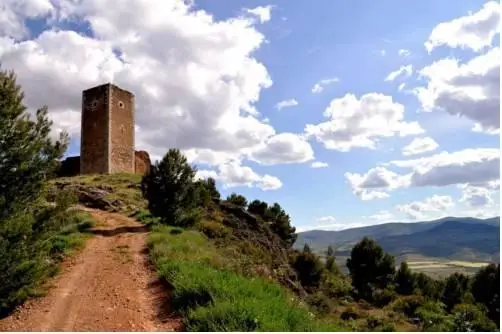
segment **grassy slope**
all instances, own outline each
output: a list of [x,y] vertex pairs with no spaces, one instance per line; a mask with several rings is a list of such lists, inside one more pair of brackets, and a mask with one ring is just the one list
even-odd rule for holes
[[308,308],[284,288],[272,282],[260,277],[247,278],[229,269],[232,265],[232,259],[222,257],[217,248],[208,238],[198,231],[161,226],[155,227],[147,242],[155,265],[160,276],[170,283],[174,289],[172,302],[175,311],[184,316],[187,331],[344,331],[340,325],[315,318]]

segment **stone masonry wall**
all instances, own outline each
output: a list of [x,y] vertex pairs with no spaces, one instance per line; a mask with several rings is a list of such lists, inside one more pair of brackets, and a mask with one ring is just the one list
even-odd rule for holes
[[117,173],[121,172],[130,173],[134,173],[135,168],[134,139],[134,96],[133,94],[114,85],[111,85],[110,116],[110,132],[111,130],[110,143],[111,147],[110,152],[110,173]]
[[135,173],[144,175],[145,174],[149,172],[151,164],[151,161],[149,155],[146,151],[135,151]]
[[83,174],[108,173],[108,101],[109,97],[108,90],[108,85],[102,85],[83,91],[82,96],[82,115],[81,138],[81,148],[80,171]]

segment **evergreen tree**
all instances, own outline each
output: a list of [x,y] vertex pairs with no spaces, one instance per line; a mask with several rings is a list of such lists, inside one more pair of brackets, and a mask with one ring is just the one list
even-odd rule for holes
[[328,246],[328,248],[326,254],[326,269],[331,272],[338,272],[338,268],[336,264],[335,252],[332,246]]
[[415,277],[409,268],[407,263],[408,262],[404,261],[400,263],[400,267],[396,273],[395,279],[396,287],[396,292],[403,295],[411,295],[416,287],[416,282]]
[[262,201],[256,199],[251,202],[248,207],[248,211],[253,214],[258,216],[265,220],[267,212],[268,212],[268,205],[266,202]]
[[487,314],[490,319],[500,325],[500,265],[490,264],[477,272],[472,281],[471,292],[475,301],[484,305],[487,309]]
[[197,202],[195,198],[194,183],[195,169],[188,164],[186,157],[182,155],[178,149],[170,149],[160,162],[156,162],[151,168],[149,172],[143,177],[141,186],[144,197],[148,200],[148,207],[151,213],[160,218],[163,223],[174,225],[180,224],[184,215],[196,206]]
[[365,236],[360,242],[353,247],[350,258],[347,261],[347,266],[350,272],[354,289],[358,296],[364,299],[371,300],[375,288],[383,289],[393,282],[395,271],[394,257],[384,252],[380,246],[374,241]]
[[58,141],[51,140],[50,134],[52,123],[48,118],[48,110],[45,106],[36,111],[34,119],[30,117],[23,102],[24,95],[20,87],[16,82],[16,77],[13,71],[8,72],[0,69],[0,222],[17,210],[22,210],[26,205],[39,197],[47,179],[54,175],[60,159],[67,147],[68,138],[66,133],[62,133]]
[[233,193],[228,196],[227,197],[227,201],[231,202],[232,204],[245,208],[248,206],[247,199],[242,195],[234,193]]
[[303,252],[306,253],[312,253],[310,246],[306,243],[304,245]]

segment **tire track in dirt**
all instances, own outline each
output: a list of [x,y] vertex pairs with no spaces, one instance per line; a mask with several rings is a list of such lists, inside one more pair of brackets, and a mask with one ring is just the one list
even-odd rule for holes
[[86,246],[79,254],[62,262],[62,272],[51,281],[52,285],[46,296],[30,300],[8,317],[0,320],[0,331],[171,331],[182,330],[181,320],[169,316],[167,291],[157,279],[148,263],[145,244],[148,231],[141,224],[127,217],[117,214],[88,209],[99,225],[93,229],[95,236],[87,241]]

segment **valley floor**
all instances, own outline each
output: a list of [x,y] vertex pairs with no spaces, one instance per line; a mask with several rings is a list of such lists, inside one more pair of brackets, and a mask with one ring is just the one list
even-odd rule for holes
[[63,261],[61,274],[51,281],[47,296],[30,300],[8,317],[0,320],[0,331],[171,331],[180,330],[182,320],[169,318],[169,309],[166,309],[166,290],[156,278],[148,263],[145,241],[148,230],[138,222],[118,214],[108,213],[97,210],[86,210],[91,212],[98,225],[92,230],[95,236],[89,239],[85,248],[78,255]]

